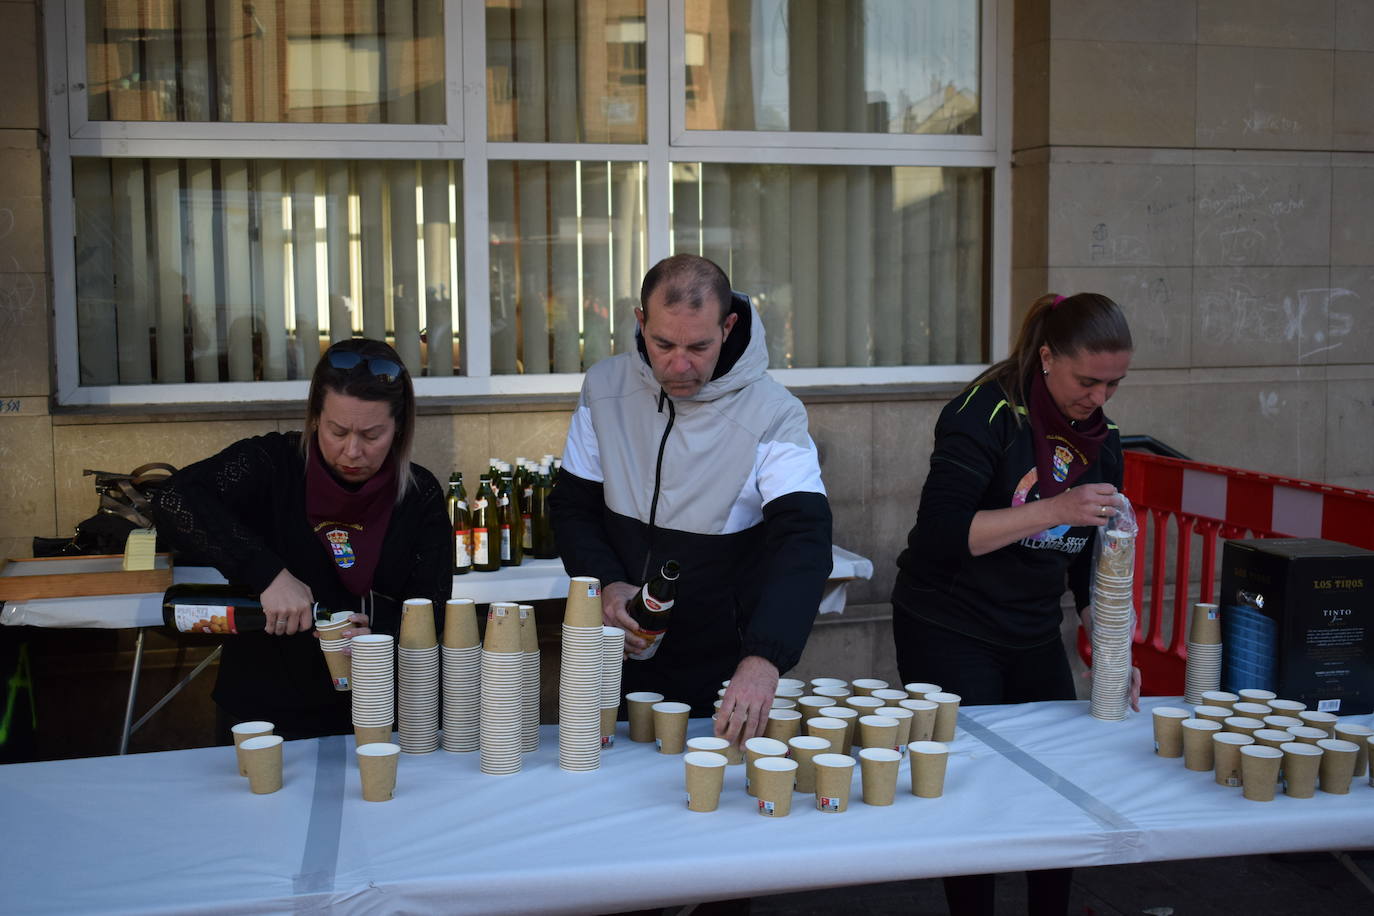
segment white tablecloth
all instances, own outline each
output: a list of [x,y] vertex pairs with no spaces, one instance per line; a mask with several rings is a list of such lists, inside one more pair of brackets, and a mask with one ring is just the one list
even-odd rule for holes
[[[108,628],[118,629],[161,625],[161,594],[130,594],[74,598],[29,600],[6,603],[0,611],[0,625],[26,625],[44,627]],[[452,596],[472,598],[480,604],[496,601],[526,601],[567,598],[569,580],[560,560],[529,559],[520,565],[491,572],[474,572],[454,577]],[[832,569],[821,604],[821,612],[838,612],[844,609],[846,583],[854,578],[871,579],[873,566],[870,560],[839,547],[832,547]],[[214,569],[207,567],[175,567],[172,578],[178,583],[221,583],[226,580]]]
[[[681,761],[621,736],[594,773],[559,771],[553,727],[518,775],[480,775],[477,754],[402,756],[396,799],[382,804],[362,802],[350,737],[287,743],[284,790],[254,797],[235,770],[232,749],[219,748],[0,767],[0,812],[10,838],[0,862],[0,913],[136,912],[223,913],[315,912],[588,913],[939,875],[1264,852],[1374,847],[1374,790],[1362,781],[1347,795],[1257,803],[1152,753],[1149,715],[1109,724],[1089,718],[1084,702],[964,710],[943,799],[918,799],[901,790],[892,807],[872,808],[855,799],[844,814],[821,814],[797,794],[790,817],[762,818],[742,789],[742,767],[730,767],[720,811],[700,814],[685,810]],[[705,720],[692,722],[693,734],[709,730]]]

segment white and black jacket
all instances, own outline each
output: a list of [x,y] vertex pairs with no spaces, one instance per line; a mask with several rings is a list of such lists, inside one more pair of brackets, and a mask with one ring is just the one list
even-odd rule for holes
[[668,634],[652,660],[625,664],[626,689],[654,689],[708,713],[720,679],[728,677],[742,656],[759,655],[786,672],[800,659],[831,567],[831,514],[803,404],[767,374],[767,353],[761,320],[746,297],[736,294],[732,307],[738,319],[725,343],[713,378],[692,398],[670,399],[655,380],[637,331],[637,350],[604,360],[588,370],[570,427],[558,483],[551,498],[554,533],[568,574],[641,584],[670,559],[682,565],[678,594]]

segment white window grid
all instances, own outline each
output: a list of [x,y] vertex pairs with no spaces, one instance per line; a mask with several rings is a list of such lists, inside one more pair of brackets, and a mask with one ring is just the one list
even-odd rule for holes
[[[73,238],[76,222],[71,169],[72,158],[446,159],[461,163],[464,237],[464,375],[413,378],[418,397],[568,395],[579,391],[583,373],[491,374],[487,169],[489,160],[645,162],[647,166],[648,260],[651,264],[670,254],[671,163],[686,162],[983,168],[992,171],[987,337],[993,362],[1006,356],[1010,334],[1011,58],[1013,0],[983,0],[981,11],[981,134],[949,136],[747,131],[687,131],[685,127],[685,0],[646,0],[646,143],[636,144],[494,142],[487,141],[485,0],[444,0],[446,124],[338,124],[91,121],[87,111],[84,0],[44,0],[50,164],[54,347],[58,404],[80,406],[303,401],[309,380],[92,386],[80,384]],[[944,365],[773,369],[769,373],[788,388],[862,389],[877,385],[964,382],[987,364]]]

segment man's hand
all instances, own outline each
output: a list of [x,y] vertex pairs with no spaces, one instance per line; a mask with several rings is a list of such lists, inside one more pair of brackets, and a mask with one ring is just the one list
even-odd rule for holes
[[314,600],[310,588],[291,574],[288,570],[282,569],[267,588],[261,593],[260,598],[267,619],[265,632],[275,635],[289,635],[313,629],[313,610]]
[[746,656],[737,666],[715,717],[714,732],[716,736],[725,738],[733,744],[741,744],[749,738],[761,735],[766,725],[779,678],[778,669],[770,662],[760,656]]
[[613,582],[603,586],[601,592],[604,625],[619,627],[626,631],[626,652],[641,650],[647,646],[647,641],[635,635],[636,629],[635,621],[627,614],[627,604],[639,590],[639,587],[623,582]]

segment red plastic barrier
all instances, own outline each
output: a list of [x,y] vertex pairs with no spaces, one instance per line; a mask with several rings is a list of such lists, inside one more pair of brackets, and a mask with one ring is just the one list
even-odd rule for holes
[[[1143,695],[1181,695],[1184,691],[1189,609],[1194,601],[1212,602],[1216,593],[1216,555],[1218,539],[1269,537],[1320,537],[1374,550],[1374,492],[1346,488],[1127,450],[1125,457],[1123,490],[1132,503],[1140,529],[1136,545],[1134,600],[1139,613],[1132,657],[1142,673]],[[1162,632],[1164,596],[1169,559],[1168,531],[1172,519],[1176,535],[1172,558],[1175,586],[1170,633]],[[1201,541],[1201,581],[1192,584],[1190,571],[1195,537]],[[1085,662],[1091,663],[1091,645],[1080,627],[1077,647]],[[1142,603],[1146,578],[1152,585],[1147,611]]]

